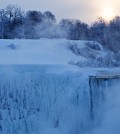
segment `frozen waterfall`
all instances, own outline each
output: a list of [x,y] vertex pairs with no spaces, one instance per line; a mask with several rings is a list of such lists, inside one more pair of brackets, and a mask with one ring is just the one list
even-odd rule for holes
[[104,102],[106,92],[111,83],[106,79],[100,79],[91,77],[85,76],[80,71],[72,70],[72,71],[65,69],[61,73],[62,67],[55,67],[55,69],[49,66],[22,65],[6,66],[0,66],[0,134],[62,134],[84,134],[85,131],[89,131],[93,125],[99,125],[102,115],[100,111]]

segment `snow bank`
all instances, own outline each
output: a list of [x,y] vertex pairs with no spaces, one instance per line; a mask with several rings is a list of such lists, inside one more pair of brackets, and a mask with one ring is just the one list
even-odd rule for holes
[[[64,65],[72,62],[76,63],[82,61],[80,62],[84,62],[86,61],[91,57],[102,57],[104,56],[106,51],[104,50],[100,44],[88,41],[75,41],[63,39],[49,39],[31,40],[20,40],[14,39],[16,40],[0,40],[0,64],[64,64]],[[72,47],[73,49],[71,50],[70,48]]]
[[43,39],[39,40],[0,40],[0,64],[68,64],[68,62],[72,60],[76,61],[77,60],[84,60],[84,58],[82,57],[77,56],[71,52],[67,49],[66,45],[68,42],[68,40],[62,39],[58,40],[46,39]]

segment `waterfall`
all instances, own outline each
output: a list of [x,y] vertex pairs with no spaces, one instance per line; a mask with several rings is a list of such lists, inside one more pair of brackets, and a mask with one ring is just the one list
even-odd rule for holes
[[[114,113],[114,111],[117,116],[116,109],[118,109],[116,105],[119,102],[116,102],[116,99],[119,100],[119,96],[117,95],[118,93],[119,95],[119,87],[120,79],[119,75],[113,75],[115,74],[109,75],[111,74],[106,75],[102,74],[103,75],[99,74],[97,77],[97,75],[91,76],[89,78],[90,96],[91,114],[92,128],[93,130],[100,127],[101,130],[98,129],[97,131],[91,133],[89,132],[91,134],[98,134],[102,133],[105,134],[110,130],[103,130],[103,128],[106,128],[110,121],[112,117],[112,115],[114,119],[114,115],[109,114],[113,109],[113,113]],[[108,132],[112,134],[113,134],[112,129],[114,130],[111,125],[111,128],[109,128],[111,131],[112,132]],[[108,114],[110,116],[108,120],[107,118]],[[108,123],[107,125],[102,122],[106,122]],[[117,93],[116,95],[116,91]],[[113,123],[112,125],[114,125]]]
[[107,88],[108,90],[108,86],[107,83],[108,85],[108,80],[106,79],[98,78],[95,76],[90,76],[89,79],[90,95],[90,106],[91,120],[93,121],[94,125],[99,125],[101,118],[100,113],[101,115],[101,109],[104,104],[104,101]]
[[102,78],[94,76],[88,76],[84,77],[84,75],[80,72],[73,72],[73,71],[58,73],[48,69],[52,67],[40,66],[35,66],[37,65],[31,66],[27,65],[27,66],[22,65],[14,66],[16,65],[7,67],[5,66],[0,66],[0,134],[50,134],[50,132],[53,134],[83,134],[90,131],[96,126],[100,126],[102,119],[104,113],[102,111],[106,99],[106,95],[114,84],[119,82],[119,79],[111,78],[113,79],[106,78]]

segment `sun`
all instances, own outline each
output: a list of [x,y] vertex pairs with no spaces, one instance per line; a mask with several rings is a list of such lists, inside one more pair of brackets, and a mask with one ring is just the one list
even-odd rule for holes
[[101,17],[107,21],[109,21],[113,19],[115,15],[114,9],[111,7],[104,7],[101,12],[100,15]]

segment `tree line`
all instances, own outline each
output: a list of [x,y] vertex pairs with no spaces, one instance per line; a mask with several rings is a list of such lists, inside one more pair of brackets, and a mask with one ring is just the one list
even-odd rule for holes
[[97,19],[95,22],[90,25],[79,20],[66,19],[62,19],[59,23],[56,22],[56,18],[54,14],[52,12],[48,11],[47,11],[43,13],[39,11],[29,11],[25,12],[19,7],[15,5],[9,5],[5,8],[0,10],[0,39],[16,39],[14,38],[23,39],[30,39],[51,38],[66,38],[72,40],[91,40],[96,41],[100,43],[107,48],[117,53],[120,49],[120,17],[116,16],[114,19],[109,22],[107,22],[102,18]]

